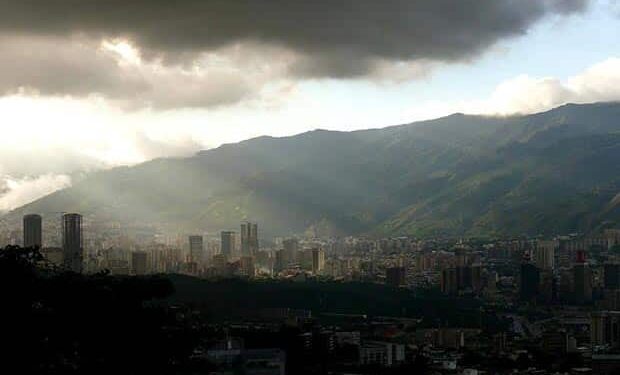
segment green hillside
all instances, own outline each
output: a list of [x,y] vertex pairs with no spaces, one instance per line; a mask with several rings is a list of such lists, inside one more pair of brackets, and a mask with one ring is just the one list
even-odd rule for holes
[[201,152],[190,158],[156,160],[132,167],[118,168],[92,174],[68,188],[40,199],[9,214],[20,215],[26,212],[76,211],[99,218],[134,222],[138,221],[187,230],[236,228],[240,220],[249,219],[259,222],[263,233],[286,235],[313,229],[321,235],[367,233],[382,234],[463,235],[549,234],[588,230],[620,220],[619,198],[614,199],[620,191],[620,103],[599,103],[584,105],[566,105],[541,114],[500,118],[457,114],[435,120],[379,129],[352,132],[314,131],[291,137],[280,138],[262,137]]

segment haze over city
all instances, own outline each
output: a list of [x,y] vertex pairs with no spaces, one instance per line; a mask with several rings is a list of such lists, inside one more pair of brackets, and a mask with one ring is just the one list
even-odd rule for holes
[[48,374],[311,375],[567,375],[620,374],[620,0],[0,0],[0,291],[6,348],[0,360],[0,373]]
[[141,162],[157,157],[190,155],[196,151],[261,135],[290,135],[317,128],[347,130],[387,126],[443,116],[456,112],[492,114],[534,113],[567,103],[620,100],[618,20],[620,10],[616,0],[586,1],[565,0],[441,2],[405,1],[342,3],[327,1],[231,5],[215,2],[178,1],[173,10],[162,4],[141,0],[132,3],[84,1],[77,5],[69,1],[45,2],[3,0],[0,34],[0,110],[3,115],[0,174],[3,180],[0,210],[12,209],[69,184],[80,172]]

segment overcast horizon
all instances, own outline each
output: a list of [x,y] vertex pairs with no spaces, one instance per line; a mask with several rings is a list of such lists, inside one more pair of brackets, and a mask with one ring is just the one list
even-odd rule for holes
[[69,0],[50,2],[0,0],[0,112],[3,116],[0,149],[0,211],[9,210],[71,184],[71,174],[123,165],[131,165],[159,157],[190,155],[200,150],[264,135],[287,136],[315,129],[350,130],[382,127],[436,118],[454,113],[498,115],[525,114],[543,111],[570,102],[620,101],[620,2],[614,0],[438,1],[433,2],[396,0],[383,2],[281,1],[252,2],[180,1],[173,8],[146,0],[126,2],[85,0],[78,5]]

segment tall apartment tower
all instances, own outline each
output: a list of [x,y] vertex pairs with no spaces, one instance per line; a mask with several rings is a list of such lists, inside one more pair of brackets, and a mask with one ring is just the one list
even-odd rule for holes
[[133,275],[143,275],[147,274],[147,253],[142,251],[133,251],[132,254],[131,261],[132,271]]
[[537,298],[539,294],[540,284],[540,269],[533,264],[528,262],[521,264],[520,281],[520,296],[522,300],[527,301],[531,301]]
[[620,289],[620,264],[614,263],[608,263],[604,265],[604,285],[606,289],[611,289],[613,290]]
[[83,264],[83,247],[82,224],[82,215],[75,213],[63,214],[62,221],[62,233],[63,255],[63,262],[66,269],[74,272],[81,273]]
[[317,274],[323,271],[325,267],[325,251],[321,249],[315,249],[312,249],[312,270],[314,274]]
[[35,247],[42,248],[42,217],[37,214],[28,214],[23,217],[23,246],[26,248]]
[[258,231],[256,223],[245,222],[241,224],[241,250],[242,256],[253,256],[257,253],[259,248],[258,237]]
[[236,232],[232,231],[221,231],[221,254],[226,256],[227,259],[230,258],[234,255],[236,244]]
[[189,238],[189,249],[190,261],[197,264],[201,264],[203,262],[204,248],[203,240],[203,236],[199,235],[190,235]]
[[288,238],[283,241],[283,261],[285,267],[297,262],[298,261],[299,241],[295,238]]
[[404,267],[391,267],[386,269],[386,284],[391,286],[398,287],[402,286],[406,284],[406,271]]
[[535,252],[535,263],[538,268],[542,270],[553,270],[555,263],[555,251],[559,246],[559,242],[554,240],[548,241],[538,241]]
[[590,268],[588,264],[584,262],[585,263],[578,263],[573,267],[574,283],[574,295],[576,304],[589,304],[592,300],[592,273]]

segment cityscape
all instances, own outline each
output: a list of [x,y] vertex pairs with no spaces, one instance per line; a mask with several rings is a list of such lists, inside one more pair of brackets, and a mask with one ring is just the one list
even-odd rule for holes
[[74,375],[620,375],[620,0],[0,0],[0,309],[1,329],[0,374]]
[[[1,234],[5,244],[39,249],[47,266],[76,273],[95,274],[103,272],[119,277],[171,274],[214,283],[237,279],[252,283],[282,283],[305,284],[312,288],[319,284],[381,285],[404,292],[404,298],[433,295],[444,300],[459,301],[454,316],[435,318],[398,309],[388,316],[368,315],[366,311],[344,312],[323,308],[300,308],[295,303],[286,307],[286,297],[270,306],[237,308],[225,321],[208,323],[227,333],[219,339],[211,338],[209,346],[199,346],[194,354],[204,357],[222,371],[234,371],[234,364],[244,366],[246,373],[285,374],[292,354],[297,359],[293,367],[303,372],[319,365],[331,374],[339,371],[411,371],[418,366],[437,373],[492,373],[506,371],[525,373],[614,373],[620,366],[620,311],[620,229],[607,229],[595,235],[569,234],[552,238],[468,239],[419,239],[407,236],[375,239],[362,237],[326,238],[297,237],[261,239],[259,223],[242,222],[238,231],[226,230],[219,233],[131,238],[123,235],[119,226],[96,230],[78,213],[62,213],[51,218],[61,222],[46,226],[50,219],[37,214],[24,215],[22,227]],[[262,335],[265,342],[276,342],[281,325],[298,329],[292,342],[299,347],[290,350],[291,341],[277,346],[264,345],[254,340]],[[461,319],[472,312],[458,312],[462,304],[477,306],[474,321]]]

